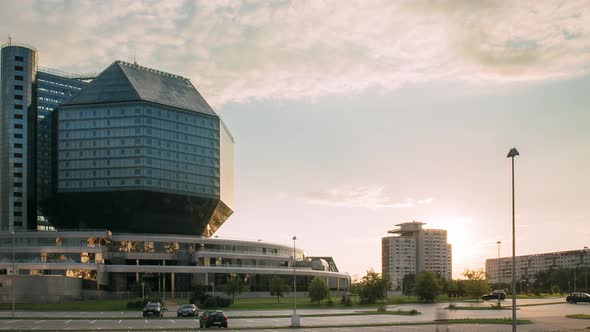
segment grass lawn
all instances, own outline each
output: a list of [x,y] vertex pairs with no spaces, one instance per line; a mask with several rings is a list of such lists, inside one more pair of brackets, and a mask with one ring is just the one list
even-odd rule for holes
[[[501,319],[487,318],[475,318],[473,319],[467,318],[465,319],[455,319],[437,320],[437,323],[450,324],[508,324],[512,324],[512,319],[506,318]],[[517,324],[528,324],[533,323],[529,320],[517,319]]]
[[452,306],[446,307],[446,309],[453,310],[512,310],[511,306],[506,306],[498,307],[495,305],[492,305],[488,306]]
[[571,315],[566,315],[567,318],[586,319],[590,319],[590,315],[588,314],[573,314]]

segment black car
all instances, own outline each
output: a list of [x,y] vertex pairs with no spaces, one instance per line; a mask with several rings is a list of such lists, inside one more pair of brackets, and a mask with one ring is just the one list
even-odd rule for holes
[[194,317],[198,316],[198,312],[199,310],[197,306],[193,304],[184,304],[180,306],[179,307],[177,311],[177,317],[187,317],[191,316]]
[[566,297],[566,301],[569,303],[575,304],[579,302],[586,302],[590,303],[590,294],[581,292],[570,292]]
[[506,298],[506,293],[503,291],[493,291],[492,293],[482,296],[482,300],[486,301],[489,300],[498,300],[498,298],[501,300],[505,300]]
[[163,317],[163,313],[164,309],[162,305],[158,302],[148,302],[145,306],[143,310],[143,317],[147,317],[151,315],[159,317]]
[[200,317],[199,324],[201,328],[207,328],[211,326],[215,326],[227,328],[228,326],[227,317],[223,311],[204,311]]

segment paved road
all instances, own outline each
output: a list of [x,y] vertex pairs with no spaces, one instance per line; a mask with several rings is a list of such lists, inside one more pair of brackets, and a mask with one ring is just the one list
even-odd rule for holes
[[[143,319],[140,312],[45,312],[29,311],[17,312],[17,319],[0,319],[0,330],[107,330],[111,329],[124,330],[159,329],[171,331],[175,329],[197,329],[198,321],[192,318],[175,318],[175,310],[169,310],[164,318]],[[405,310],[416,309],[423,314],[415,316],[375,315],[325,317],[302,317],[302,324],[306,326],[321,325],[430,322],[437,318],[502,318],[511,317],[511,310],[492,311],[488,310],[463,310],[451,311],[442,309],[448,304],[415,304],[411,305],[390,306],[389,310]],[[581,304],[573,305],[565,303],[548,304],[554,300],[533,300],[529,301],[519,300],[519,304],[545,303],[546,305],[522,307],[517,311],[517,317],[531,319],[535,324],[518,326],[518,331],[567,331],[576,329],[581,330],[590,326],[590,320],[567,319],[564,315],[579,313],[590,314],[590,304]],[[272,327],[288,326],[291,319],[273,317],[252,319],[244,316],[267,315],[289,315],[291,310],[228,311],[230,330],[244,328],[262,328],[256,331],[273,331]],[[354,328],[348,327],[317,329],[312,328],[300,329],[302,331],[338,331],[342,332],[355,331],[436,331],[436,325],[421,325],[419,326],[395,326]],[[495,331],[510,331],[510,326],[488,325],[452,325],[448,331],[476,331],[480,332]],[[356,309],[297,310],[302,315],[310,314],[347,313],[357,311]],[[6,317],[12,313],[4,311],[0,315]],[[490,303],[479,304],[473,306],[489,306]],[[507,301],[503,304],[509,308],[511,302]],[[442,326],[438,326],[440,331],[445,331]],[[57,317],[68,317],[61,319],[54,319]]]

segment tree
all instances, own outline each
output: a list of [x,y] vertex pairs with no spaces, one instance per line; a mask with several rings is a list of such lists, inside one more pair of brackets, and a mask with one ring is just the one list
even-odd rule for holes
[[459,288],[458,283],[456,280],[449,280],[447,284],[447,294],[449,298],[453,297],[457,297],[459,292]]
[[415,282],[414,290],[420,301],[433,302],[440,290],[438,279],[435,274],[429,271],[422,271],[416,275]]
[[273,296],[277,296],[277,303],[280,303],[280,297],[283,297],[290,290],[289,286],[285,283],[284,279],[276,275],[274,276],[273,276],[270,282],[270,295]]
[[489,286],[488,282],[485,278],[485,273],[482,269],[478,270],[474,270],[466,269],[462,274],[468,279],[465,283],[465,292],[468,298],[475,298],[478,302],[481,297],[489,292]]
[[402,294],[405,295],[412,295],[414,291],[414,288],[416,280],[416,275],[414,274],[407,274],[403,276],[402,287]]
[[367,273],[361,280],[357,285],[357,292],[360,298],[360,304],[370,303],[374,303],[378,300],[384,300],[390,287],[389,279],[387,277],[380,274],[371,269]]
[[230,277],[225,284],[221,287],[224,293],[228,295],[232,296],[232,304],[235,303],[235,295],[238,294],[244,293],[247,289],[247,285],[240,280],[239,278],[234,276],[235,277]]
[[308,294],[312,302],[317,301],[318,305],[322,300],[329,298],[330,294],[329,288],[324,280],[318,277],[314,277],[310,284],[308,288]]

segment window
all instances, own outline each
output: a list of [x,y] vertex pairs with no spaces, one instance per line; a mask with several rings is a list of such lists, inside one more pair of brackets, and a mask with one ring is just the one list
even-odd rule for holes
[[23,100],[23,96],[21,95],[15,95],[14,98],[15,96],[15,100]]
[[23,138],[23,134],[14,134],[14,138]]
[[15,75],[15,80],[19,81],[23,81],[24,77],[23,79],[23,76],[21,76],[17,75],[16,77]]
[[23,145],[20,143],[14,143],[14,148],[23,148]]
[[22,110],[23,109],[23,105],[19,105],[15,104],[14,107],[15,109]]
[[22,212],[14,212],[14,216],[17,217],[22,216]]
[[23,66],[15,66],[15,70],[19,71],[23,71],[24,70]]
[[22,207],[22,202],[14,202],[14,206],[17,207]]
[[22,158],[22,153],[14,153],[14,157],[17,158]]
[[14,187],[22,187],[22,183],[18,182],[14,182],[16,183],[13,183]]
[[22,173],[14,173],[14,177],[22,177]]
[[16,124],[15,123],[14,128],[18,129],[22,129],[23,127],[23,125],[21,124]]
[[23,89],[23,86],[19,85],[15,85],[14,89],[20,91],[24,90]]
[[21,114],[15,114],[14,117],[16,119],[23,119],[23,115]]
[[21,192],[15,192],[13,193],[14,197],[22,197],[23,195],[23,193]]
[[20,62],[24,61],[24,58],[21,56],[15,56],[15,61],[20,61]]
[[22,163],[14,163],[14,167],[21,167],[21,169],[23,165],[22,164]]

